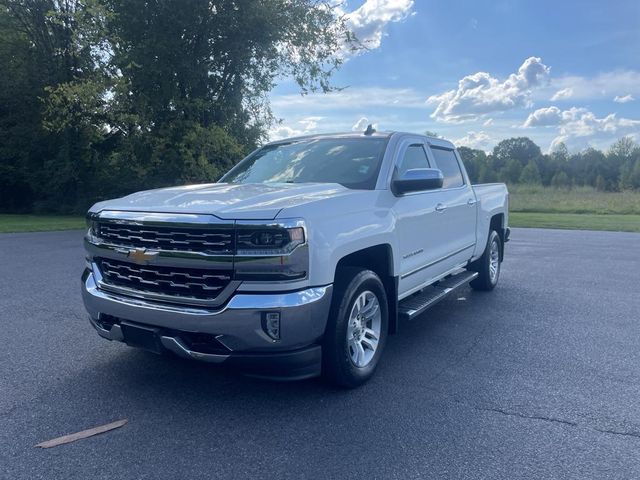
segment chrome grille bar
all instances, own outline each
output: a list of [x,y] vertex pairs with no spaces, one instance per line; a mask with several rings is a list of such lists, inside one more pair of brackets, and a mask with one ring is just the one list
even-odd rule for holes
[[98,258],[94,260],[101,273],[102,282],[108,286],[124,288],[137,291],[142,294],[147,293],[172,297],[177,301],[187,299],[199,301],[213,301],[231,282],[231,271],[218,271],[199,269],[144,265],[140,265],[113,259]]
[[211,254],[232,254],[234,247],[234,235],[232,225],[222,225],[205,228],[175,228],[171,226],[152,226],[105,222],[98,221],[96,235],[100,239],[111,244],[137,248],[152,248],[162,250],[174,251],[199,252]]

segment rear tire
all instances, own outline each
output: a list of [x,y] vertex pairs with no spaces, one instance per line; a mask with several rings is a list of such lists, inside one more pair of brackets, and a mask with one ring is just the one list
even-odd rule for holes
[[499,280],[501,263],[500,254],[502,247],[501,239],[498,233],[494,229],[490,233],[484,253],[480,258],[471,264],[470,270],[478,272],[478,277],[469,283],[474,290],[486,291],[490,291],[494,289]]
[[388,331],[388,304],[384,287],[378,275],[372,271],[353,267],[344,267],[337,272],[333,299],[322,348],[323,376],[333,384],[348,388],[353,388],[363,384],[373,376],[385,345]]

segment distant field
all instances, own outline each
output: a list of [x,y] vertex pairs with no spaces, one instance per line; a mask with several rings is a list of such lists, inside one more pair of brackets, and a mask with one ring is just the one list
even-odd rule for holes
[[[599,192],[591,188],[576,188],[568,190],[528,186],[510,186],[510,224],[515,227],[559,228],[640,232],[640,192],[631,192],[613,193]],[[81,229],[85,227],[84,218],[73,216],[4,215],[0,214],[0,232],[21,232]]]
[[594,230],[640,232],[640,215],[624,215],[608,214],[604,215],[594,214],[548,213],[527,212],[510,212],[509,222],[512,227],[546,228],[569,229]]
[[529,186],[510,186],[510,212],[533,212],[589,214],[633,214],[640,215],[640,192],[600,192],[592,188],[581,187],[568,190]]
[[15,232],[24,232],[47,231],[62,230],[81,229],[85,227],[85,221],[83,217],[75,216],[56,216],[26,215],[0,214],[0,233]]

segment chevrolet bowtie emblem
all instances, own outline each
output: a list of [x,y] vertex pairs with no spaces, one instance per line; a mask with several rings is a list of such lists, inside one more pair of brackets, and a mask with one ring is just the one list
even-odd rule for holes
[[153,261],[160,253],[156,251],[149,251],[143,248],[140,249],[133,249],[129,250],[128,254],[128,258],[129,258],[134,262],[138,264],[147,264]]

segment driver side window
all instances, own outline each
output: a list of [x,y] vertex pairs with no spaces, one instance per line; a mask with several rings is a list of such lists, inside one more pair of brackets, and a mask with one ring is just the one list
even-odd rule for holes
[[406,171],[419,168],[430,168],[429,161],[423,146],[420,144],[411,144],[406,150],[401,161],[400,162],[398,168],[398,176],[402,177]]

